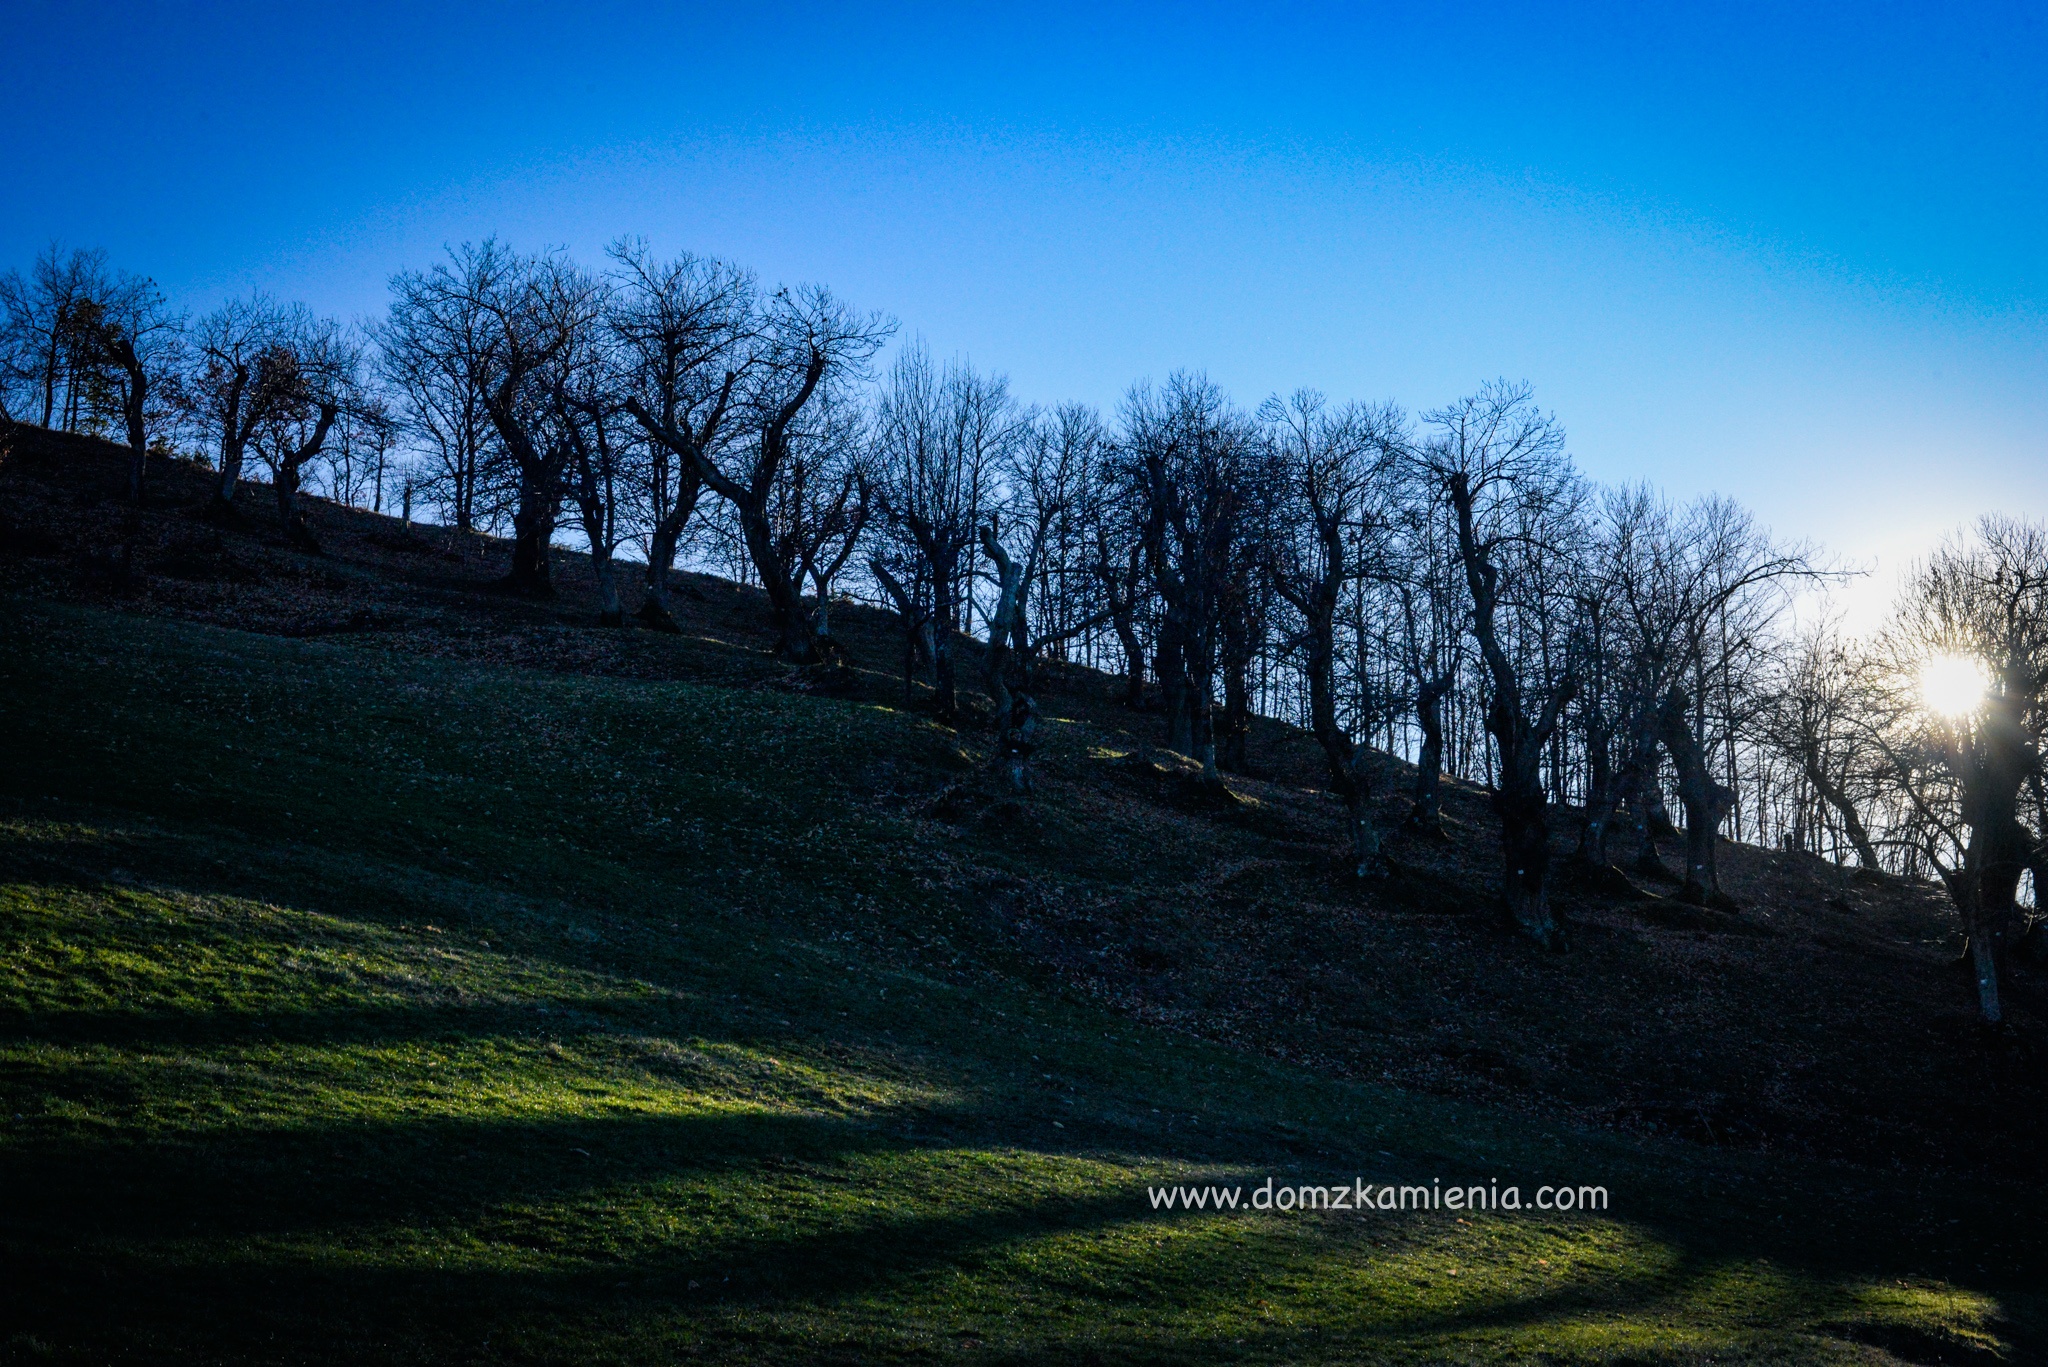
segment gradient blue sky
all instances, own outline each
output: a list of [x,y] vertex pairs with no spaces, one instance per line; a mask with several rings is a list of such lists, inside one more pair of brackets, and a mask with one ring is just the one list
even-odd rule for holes
[[1385,7],[542,7],[78,6],[0,1],[11,58],[0,96],[0,264],[21,265],[46,241],[101,245],[196,309],[255,285],[345,316],[377,312],[389,273],[491,232],[520,246],[563,245],[592,260],[619,233],[739,259],[771,278],[821,280],[949,352],[1005,372],[1027,399],[1113,401],[1133,379],[1199,366],[1247,402],[1301,385],[1425,409],[1494,376],[1529,379],[1562,418],[1589,474],[1739,496],[1782,533],[1812,536],[1881,572],[1980,510],[2048,513],[2048,32],[2041,9],[2017,6]]

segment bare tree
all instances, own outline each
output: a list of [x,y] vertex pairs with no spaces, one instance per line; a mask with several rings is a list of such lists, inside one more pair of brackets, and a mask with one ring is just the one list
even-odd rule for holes
[[[1626,725],[1634,742],[1619,785],[1596,796],[1606,806],[1632,785],[1638,794],[1656,783],[1656,746],[1670,757],[1686,819],[1685,899],[1697,903],[1728,904],[1718,882],[1717,841],[1737,797],[1731,773],[1715,773],[1714,755],[1730,756],[1760,682],[1766,634],[1778,614],[1786,584],[1815,575],[1806,548],[1779,546],[1742,508],[1723,498],[1703,498],[1678,511],[1645,486],[1610,494],[1603,511],[1603,533],[1591,576],[1598,588],[1581,601],[1590,626],[1597,615],[1603,670],[1617,648],[1623,656],[1613,667],[1616,716],[1592,718],[1599,724]],[[1654,862],[1654,821],[1644,814],[1644,867]]]
[[231,520],[237,516],[234,505],[248,450],[258,431],[304,397],[304,380],[293,336],[306,328],[302,307],[282,308],[263,294],[227,301],[197,324],[192,365],[182,381],[181,393],[190,422],[213,441],[217,454],[217,482],[207,510],[214,519]]
[[2043,733],[2048,730],[2048,527],[2007,517],[1990,515],[1979,522],[1973,536],[1946,542],[1910,575],[1892,621],[1873,649],[1871,736],[1886,755],[1888,785],[1918,816],[1925,856],[1942,878],[1969,938],[1981,1015],[1988,1024],[2001,1021],[2000,979],[2004,958],[2020,933],[2017,889],[2030,869],[2038,891],[2048,870],[2039,804],[2030,810],[2023,797],[2041,782]]
[[1110,452],[1108,437],[1097,411],[1088,405],[1070,403],[1032,413],[1000,464],[1004,506],[1011,523],[1032,528],[1032,591],[1029,598],[1028,634],[1045,659],[1066,658],[1070,645],[1107,623],[1112,615],[1107,583],[1095,570],[1097,532],[1112,515],[1102,504],[1109,485],[1105,477]]
[[1260,441],[1254,422],[1228,404],[1221,391],[1204,377],[1176,372],[1161,389],[1135,386],[1124,402],[1116,459],[1122,482],[1138,510],[1149,576],[1161,604],[1156,667],[1165,700],[1167,745],[1198,760],[1208,787],[1222,790],[1217,761],[1214,698],[1225,599]]
[[182,338],[185,316],[170,309],[152,279],[97,271],[97,298],[79,294],[68,301],[69,327],[79,343],[74,349],[120,417],[130,451],[129,501],[140,505],[151,437],[160,435],[174,415],[174,394],[166,395],[167,386],[174,386],[183,364]]
[[1031,578],[1029,562],[1012,557],[1001,542],[1000,516],[996,513],[981,530],[982,545],[996,572],[997,596],[989,621],[990,636],[985,657],[985,676],[993,707],[998,739],[994,754],[1014,789],[1021,792],[1031,788],[1029,762],[1036,749],[1040,719],[1030,678],[1030,651],[1025,636]]
[[1387,575],[1405,419],[1395,407],[1350,405],[1332,410],[1322,395],[1304,389],[1284,403],[1271,399],[1260,411],[1278,455],[1284,500],[1279,521],[1295,535],[1280,536],[1267,552],[1273,587],[1301,618],[1300,645],[1309,697],[1310,728],[1323,751],[1332,789],[1346,806],[1356,876],[1369,877],[1384,872],[1373,802],[1369,749],[1355,733],[1370,724],[1369,711],[1345,725],[1337,713],[1336,616],[1346,593],[1364,576]]
[[270,470],[273,493],[284,534],[292,544],[317,554],[321,547],[307,522],[299,497],[306,471],[319,458],[340,412],[361,406],[363,360],[360,346],[332,321],[316,319],[300,305],[285,312],[267,354],[271,401],[251,430],[248,444]]
[[625,405],[647,433],[640,479],[648,519],[646,596],[637,615],[659,629],[676,630],[669,598],[669,580],[682,538],[701,497],[704,464],[718,464],[735,435],[735,391],[756,360],[751,350],[759,327],[757,288],[752,275],[724,261],[686,254],[662,261],[640,240],[621,240],[610,249],[616,276],[609,321],[624,350]]
[[566,449],[565,476],[567,490],[585,540],[598,589],[600,625],[616,628],[625,622],[617,580],[615,554],[625,535],[624,490],[640,433],[624,409],[630,363],[614,334],[591,328],[550,367],[551,430]]
[[392,280],[393,304],[386,335],[398,349],[457,368],[476,391],[496,438],[513,465],[517,483],[512,567],[502,586],[527,597],[552,595],[550,548],[562,499],[568,444],[549,424],[557,412],[552,402],[552,372],[599,322],[604,296],[598,282],[557,253],[522,257],[491,240],[450,250],[450,259],[425,272],[403,272]]
[[[1756,731],[1762,742],[1789,760],[1817,797],[1831,809],[1860,865],[1876,872],[1884,867],[1866,818],[1876,798],[1875,785],[1883,755],[1870,742],[1864,721],[1872,714],[1872,700],[1865,695],[1869,677],[1852,656],[1834,621],[1824,617],[1792,643],[1791,649],[1772,661],[1774,672],[1756,721]],[[1808,842],[1801,836],[1792,843],[1804,849]]]
[[26,277],[12,270],[0,278],[0,344],[5,346],[0,375],[14,399],[11,409],[20,421],[38,413],[40,426],[75,430],[94,368],[94,314],[108,294],[109,274],[104,251],[75,249],[67,253],[54,242],[37,257]]
[[1453,526],[1432,480],[1415,489],[1412,464],[1395,509],[1398,520],[1391,587],[1399,603],[1400,659],[1413,700],[1413,714],[1420,740],[1414,756],[1415,772],[1407,830],[1418,835],[1441,838],[1441,782],[1445,764],[1445,708],[1457,685],[1464,628],[1459,605],[1463,596],[1462,569]]
[[934,667],[937,642],[929,572],[921,557],[900,546],[883,547],[869,554],[868,571],[898,614],[903,636],[903,691],[905,704],[914,701],[916,682],[920,672]]
[[1150,591],[1145,544],[1138,527],[1120,505],[1113,479],[1103,479],[1096,506],[1099,512],[1091,531],[1092,555],[1089,564],[1101,591],[1111,627],[1122,655],[1124,704],[1132,710],[1142,709],[1145,699],[1144,649],[1139,632],[1139,614]]
[[810,418],[793,444],[769,507],[769,521],[778,550],[792,570],[799,595],[807,582],[814,605],[809,618],[809,635],[817,658],[833,659],[840,653],[829,623],[835,583],[858,550],[875,511],[871,453],[862,407],[835,388],[813,404]]
[[[962,360],[936,366],[923,346],[914,342],[899,352],[878,405],[875,427],[876,502],[891,549],[880,558],[887,577],[877,576],[906,613],[904,627],[914,641],[929,629],[935,710],[945,720],[958,716],[957,686],[952,647],[968,582],[964,556],[979,535],[982,518],[992,499],[996,466],[1021,433],[1024,417],[1010,398],[1004,378],[980,375]],[[929,596],[928,614],[915,600],[913,589]]]
[[1278,496],[1280,480],[1269,452],[1262,449],[1245,471],[1248,495],[1236,534],[1232,539],[1218,599],[1217,664],[1222,699],[1215,723],[1216,768],[1241,775],[1251,773],[1249,746],[1254,705],[1254,669],[1270,657],[1277,595],[1268,569],[1271,546],[1280,539]]
[[1491,800],[1502,825],[1504,905],[1511,924],[1542,945],[1561,948],[1564,936],[1548,902],[1549,800],[1543,773],[1546,749],[1578,684],[1565,659],[1525,648],[1558,604],[1541,586],[1568,578],[1560,571],[1579,556],[1585,488],[1563,453],[1564,434],[1554,418],[1538,409],[1528,386],[1495,381],[1470,398],[1426,415],[1435,432],[1416,452],[1420,470],[1452,508],[1471,612],[1470,629],[1487,673],[1486,725],[1498,755]]
[[[723,455],[704,450],[680,430],[663,424],[642,404],[631,411],[674,456],[691,460],[706,484],[729,504],[739,524],[740,538],[767,594],[781,654],[794,663],[813,663],[821,659],[817,627],[802,605],[803,589],[819,565],[832,561],[822,548],[844,534],[844,504],[831,520],[818,521],[807,495],[820,487],[814,479],[830,446],[845,429],[832,421],[836,393],[865,376],[867,364],[893,327],[877,315],[858,315],[821,287],[778,290],[758,312],[740,399],[741,418],[752,440]],[[803,482],[802,495],[787,486]]]
[[476,375],[463,350],[443,342],[481,333],[480,310],[459,295],[443,296],[432,314],[395,304],[390,317],[375,333],[385,376],[400,397],[405,429],[428,456],[430,462],[418,482],[439,501],[445,520],[466,534],[493,520],[495,513],[487,501],[495,438]]
[[348,505],[383,512],[386,483],[400,477],[391,465],[402,422],[390,407],[387,396],[372,387],[367,369],[353,402],[340,409],[324,448],[327,496]]
[[1087,553],[1083,524],[1094,516],[1093,499],[1101,486],[1094,469],[1104,456],[1101,426],[1092,411],[1070,404],[1050,413],[1032,413],[1001,455],[1002,503],[980,530],[981,545],[994,570],[995,602],[990,614],[984,673],[998,735],[995,753],[1014,790],[1027,791],[1039,725],[1036,671],[1041,657],[1109,621],[1112,609],[1089,592],[1095,586],[1083,558]]

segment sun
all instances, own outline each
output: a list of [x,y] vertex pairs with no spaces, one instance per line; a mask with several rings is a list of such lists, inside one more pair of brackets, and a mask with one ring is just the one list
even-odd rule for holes
[[1959,655],[1944,655],[1931,658],[1922,665],[1919,677],[1922,700],[1929,710],[1946,719],[1959,720],[1975,712],[1983,703],[1988,685],[1987,675],[1982,663],[1971,657]]

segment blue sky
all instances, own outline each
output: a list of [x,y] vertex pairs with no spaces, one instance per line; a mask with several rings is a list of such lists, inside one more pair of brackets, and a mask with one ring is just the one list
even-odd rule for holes
[[45,241],[101,245],[196,308],[255,285],[345,316],[376,312],[390,272],[493,231],[518,246],[562,245],[590,259],[620,233],[739,259],[772,278],[822,280],[947,352],[1005,372],[1028,399],[1112,402],[1134,378],[1203,367],[1247,403],[1301,385],[1426,409],[1495,376],[1529,379],[1564,421],[1590,474],[1739,496],[1783,533],[1812,536],[1881,571],[1979,510],[2048,514],[2048,25],[2022,6],[1386,7],[361,7],[5,4],[11,80],[0,92],[0,263],[21,265]]

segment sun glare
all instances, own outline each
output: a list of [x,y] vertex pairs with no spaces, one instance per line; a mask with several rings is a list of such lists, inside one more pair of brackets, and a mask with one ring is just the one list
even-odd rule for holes
[[1945,655],[1928,659],[1920,670],[1920,686],[1923,702],[1935,714],[1951,720],[1963,718],[1977,710],[1984,700],[1989,680],[1980,662],[1967,656]]

